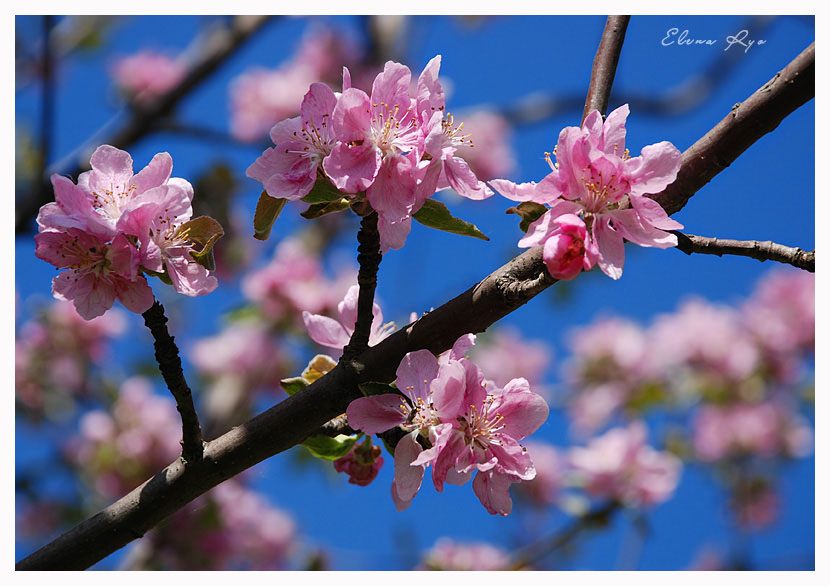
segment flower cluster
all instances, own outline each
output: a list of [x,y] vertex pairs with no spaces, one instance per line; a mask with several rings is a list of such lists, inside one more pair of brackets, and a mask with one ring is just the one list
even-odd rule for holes
[[112,65],[111,74],[119,89],[125,93],[133,100],[139,103],[145,104],[164,94],[177,85],[183,78],[187,71],[187,64],[181,59],[174,59],[166,55],[147,50],[121,58]]
[[128,153],[105,144],[94,152],[90,161],[92,169],[79,176],[77,186],[69,179],[56,174],[51,177],[56,201],[43,206],[38,215],[39,233],[36,237],[36,256],[63,270],[53,281],[52,291],[55,298],[73,301],[79,314],[87,320],[100,316],[118,300],[129,310],[142,314],[153,304],[154,295],[143,273],[160,276],[170,282],[177,292],[190,296],[203,295],[214,290],[218,283],[201,262],[222,232],[215,221],[206,217],[191,220],[193,188],[185,179],[171,178],[172,160],[168,153],[157,153],[147,167],[134,175],[132,158]]
[[[738,307],[712,304],[700,299],[687,300],[673,313],[660,315],[648,328],[620,318],[605,318],[572,333],[570,342],[573,356],[567,363],[566,379],[575,391],[570,403],[571,416],[578,431],[589,432],[600,427],[621,410],[636,410],[661,402],[683,406],[700,401],[718,406],[758,406],[780,395],[787,397],[804,373],[805,359],[813,353],[815,330],[815,306],[814,275],[799,270],[776,269],[761,280],[751,298]],[[788,401],[770,403],[771,410],[791,412],[777,416],[775,420],[798,422]],[[735,418],[724,430],[744,422],[758,418]],[[770,409],[743,409],[739,412],[761,413]],[[792,425],[778,425],[774,429],[787,430]]]
[[87,395],[93,386],[90,382],[94,366],[106,359],[110,340],[124,333],[126,325],[123,313],[115,311],[88,321],[81,317],[70,302],[57,301],[48,306],[37,319],[25,322],[21,327],[15,340],[15,383],[16,399],[33,414],[48,413],[70,403],[73,397]]
[[673,494],[678,482],[682,464],[679,458],[667,452],[660,452],[646,444],[646,426],[640,422],[633,422],[627,427],[613,429],[590,441],[587,446],[571,448],[569,455],[569,464],[572,472],[588,494],[612,499],[628,506],[645,507],[665,501]]
[[313,83],[303,99],[300,116],[277,123],[269,132],[275,146],[266,150],[247,170],[248,176],[261,182],[270,197],[298,200],[309,194],[319,180],[331,183],[347,200],[356,201],[365,193],[365,198],[378,215],[381,252],[402,247],[411,228],[411,217],[436,190],[450,188],[467,198],[478,200],[491,196],[493,192],[475,176],[465,160],[456,155],[457,149],[471,140],[445,111],[445,97],[438,75],[441,58],[437,55],[427,65],[418,79],[414,98],[410,93],[411,72],[408,67],[389,61],[375,79],[370,94],[351,86],[351,73],[344,67],[342,94],[337,94],[323,83]]
[[[169,521],[154,528],[128,555],[125,569],[204,570],[280,570],[286,568],[297,549],[296,523],[286,512],[274,507],[260,494],[246,487],[237,479],[229,479],[172,515]],[[182,535],[188,535],[189,539],[182,539]],[[146,553],[141,551],[142,547],[147,549]]]
[[279,324],[286,322],[291,325],[298,321],[303,312],[318,314],[326,313],[335,307],[355,279],[355,274],[351,271],[345,272],[333,281],[326,278],[319,258],[305,249],[299,239],[285,238],[277,247],[271,261],[263,267],[248,273],[243,279],[241,285],[243,295],[250,301],[254,302],[262,313],[269,321]]
[[397,386],[401,394],[380,394],[357,399],[346,409],[349,425],[368,434],[380,433],[399,426],[406,434],[395,447],[395,479],[392,485],[392,496],[398,510],[405,510],[419,490],[427,467],[432,466],[433,485],[440,493],[445,482],[462,486],[474,473],[473,490],[487,511],[493,514],[507,515],[513,509],[508,487],[513,483],[531,479],[536,475],[533,463],[519,441],[531,434],[547,419],[549,409],[544,399],[531,391],[525,378],[513,379],[502,389],[485,379],[478,367],[464,356],[476,341],[474,335],[465,335],[458,339],[452,349],[438,358],[425,349],[406,354],[397,371]]
[[502,549],[484,542],[460,543],[445,537],[439,539],[434,545],[424,556],[422,567],[416,569],[452,571],[496,571],[509,569],[510,561],[509,553]]
[[204,410],[209,420],[224,427],[237,424],[249,415],[254,400],[258,392],[278,393],[280,380],[289,372],[290,364],[286,351],[264,322],[249,319],[233,321],[216,335],[198,340],[191,349],[190,357],[200,374],[208,380],[203,399]]
[[681,224],[669,218],[660,205],[644,195],[658,193],[674,181],[681,164],[681,153],[669,142],[662,142],[644,147],[640,156],[631,158],[625,146],[625,123],[630,110],[625,104],[614,111],[603,121],[599,111],[594,110],[585,118],[582,127],[566,127],[561,131],[554,153],[557,159],[556,164],[546,155],[552,171],[542,181],[518,184],[499,179],[490,181],[490,185],[508,199],[545,205],[550,207],[529,226],[526,236],[519,241],[519,247],[544,246],[543,259],[551,275],[559,279],[572,279],[582,270],[598,265],[605,274],[614,279],[621,277],[624,260],[624,238],[643,247],[669,248],[677,244],[676,236],[665,231],[682,228]]
[[68,461],[79,467],[100,496],[106,499],[118,498],[139,485],[158,470],[166,466],[180,454],[181,423],[172,399],[154,394],[151,385],[147,379],[136,377],[123,382],[111,414],[101,411],[92,411],[83,416],[80,422],[80,435],[72,439],[66,446],[66,456]]

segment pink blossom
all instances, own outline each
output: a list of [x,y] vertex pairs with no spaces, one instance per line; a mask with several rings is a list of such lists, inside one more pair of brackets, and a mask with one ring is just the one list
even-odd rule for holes
[[540,507],[547,507],[557,502],[564,484],[567,470],[567,458],[560,450],[546,443],[529,441],[524,444],[528,454],[532,460],[537,473],[534,478],[520,483],[519,488],[522,496],[527,498],[533,504]]
[[187,71],[187,67],[182,59],[174,59],[166,55],[147,50],[132,55],[120,58],[112,65],[111,74],[118,87],[138,102],[146,103],[167,92],[178,84],[183,78]]
[[557,214],[577,214],[584,220],[597,251],[597,262],[604,273],[617,280],[621,275],[624,259],[623,238],[641,246],[665,248],[677,245],[676,237],[665,231],[682,228],[681,224],[669,218],[662,207],[644,194],[658,193],[674,181],[681,163],[681,154],[671,143],[663,142],[644,147],[639,157],[631,158],[625,146],[625,123],[629,110],[625,105],[610,113],[604,123],[599,111],[593,111],[586,117],[582,127],[567,127],[561,131],[556,149],[557,165],[549,161],[552,171],[539,183],[516,184],[505,180],[494,180],[489,183],[505,197],[517,201],[532,201],[542,204],[550,204]]
[[742,403],[721,407],[710,405],[703,406],[696,413],[692,423],[693,444],[697,457],[708,462],[720,460],[728,457],[752,454],[767,458],[783,455],[802,456],[809,452],[812,442],[809,426],[788,407],[782,402],[772,400],[754,404]]
[[[473,482],[473,490],[489,514],[507,515],[513,510],[508,488],[510,484],[535,478],[536,471],[531,458],[519,442],[534,432],[548,418],[549,408],[543,398],[531,391],[526,380],[521,378],[509,381],[504,389],[490,388],[475,367],[468,363],[466,385],[462,414],[457,418],[459,425],[454,427],[444,446],[434,457],[433,480],[437,490],[442,490],[444,480],[461,485],[475,469],[479,472]],[[426,451],[415,463],[427,460]]]
[[299,240],[292,238],[285,238],[276,248],[273,259],[263,268],[249,272],[242,280],[242,291],[246,298],[256,303],[267,318],[276,321],[287,318],[294,320],[294,314],[300,314],[304,311],[314,314],[324,312],[338,303],[354,281],[354,273],[350,271],[335,282],[331,282],[326,279],[318,257],[307,251]]
[[[16,398],[29,408],[38,411],[44,408],[48,396],[54,392],[64,401],[71,395],[85,395],[89,390],[91,372],[94,366],[99,365],[106,357],[111,339],[122,334],[126,326],[123,314],[116,309],[89,321],[80,316],[72,303],[56,300],[35,320],[25,322],[20,328],[15,340],[15,380]],[[50,403],[57,402],[53,398]]]
[[680,365],[692,366],[698,373],[732,383],[742,381],[758,368],[760,357],[757,345],[741,322],[739,313],[731,307],[712,305],[702,300],[693,299],[682,304],[676,312],[658,317],[648,333],[651,339],[650,347],[664,357],[666,366],[675,368]]
[[[526,378],[535,392],[540,393],[545,375],[553,359],[553,349],[543,340],[528,340],[523,337],[517,328],[506,326],[487,332],[484,344],[477,344],[471,351],[471,360],[478,365],[487,378],[493,380],[496,385],[502,387],[512,379],[522,377]],[[483,340],[478,336],[477,341]]]
[[456,542],[448,538],[442,537],[435,544],[425,555],[423,563],[426,569],[450,571],[496,571],[509,569],[510,557],[505,550],[484,542],[468,543]]
[[349,477],[349,483],[355,484],[359,486],[367,486],[375,479],[384,462],[380,446],[372,445],[371,441],[368,436],[365,440],[357,444],[344,456],[332,462],[337,472],[346,473]]
[[249,142],[260,140],[276,122],[300,114],[300,104],[310,85],[315,82],[336,82],[342,70],[342,65],[356,62],[359,57],[359,48],[348,36],[327,27],[319,26],[309,28],[295,54],[279,67],[272,69],[260,67],[252,68],[233,79],[230,85],[231,133],[238,139]]
[[455,126],[453,115],[445,115],[445,102],[443,89],[438,78],[441,60],[440,55],[433,58],[427,65],[418,79],[416,105],[420,121],[423,126],[424,150],[431,158],[434,164],[441,166],[441,172],[437,179],[437,189],[451,188],[461,195],[470,199],[477,200],[488,198],[493,194],[492,190],[476,177],[469,165],[464,159],[455,155],[456,151],[461,147],[472,147],[471,134],[462,134],[464,123]]
[[348,405],[347,414],[349,425],[368,434],[376,434],[398,426],[408,433],[398,443],[395,450],[395,479],[392,486],[392,494],[398,511],[407,508],[420,488],[426,465],[415,462],[424,451],[418,441],[419,435],[429,439],[435,444],[441,441],[452,428],[464,396],[463,390],[465,375],[463,366],[456,360],[439,364],[438,359],[427,350],[421,350],[407,353],[397,370],[397,385],[402,394],[384,394],[356,399]]
[[90,160],[91,170],[79,175],[77,187],[68,179],[53,174],[52,181],[57,202],[44,205],[37,216],[41,231],[74,227],[111,237],[117,233],[116,224],[134,198],[156,187],[171,185],[183,190],[187,197],[192,201],[193,189],[187,180],[171,177],[173,163],[169,154],[165,152],[156,154],[148,165],[137,174],[133,174],[133,161],[129,153],[108,145],[102,145],[96,149]]
[[190,296],[204,295],[213,291],[218,285],[217,279],[202,265],[196,262],[191,255],[194,250],[188,230],[179,229],[192,217],[192,193],[175,184],[169,184],[148,190],[133,199],[116,225],[117,229],[126,234],[135,236],[141,240],[141,264],[145,269],[159,273],[165,272],[177,292]]
[[100,411],[92,411],[85,415],[80,421],[80,434],[67,445],[67,458],[81,468],[99,494],[107,499],[119,497],[137,486],[153,474],[174,460],[180,454],[181,422],[174,403],[171,398],[153,394],[151,385],[146,379],[132,378],[123,383],[111,414]]
[[99,237],[75,228],[71,228],[64,232],[43,232],[35,236],[36,244],[36,256],[62,269],[70,269],[61,273],[53,279],[52,293],[57,299],[73,301],[79,314],[87,320],[101,315],[111,307],[117,298],[127,309],[142,314],[153,304],[154,296],[144,277],[138,275],[139,256],[137,251],[121,233],[109,243]]
[[551,276],[557,279],[570,280],[577,276],[583,269],[588,270],[595,264],[599,254],[596,245],[588,236],[586,225],[580,217],[569,213],[555,215],[554,208],[552,208],[529,226],[527,235],[519,241],[518,246],[525,248],[543,244],[543,260]]
[[569,413],[575,430],[580,434],[589,434],[604,425],[630,398],[635,389],[651,380],[658,379],[662,374],[662,370],[655,367],[647,337],[642,328],[630,321],[614,317],[600,319],[590,325],[577,329],[569,335],[569,342],[573,355],[566,363],[566,378],[575,391],[568,405]]
[[570,466],[589,494],[613,499],[630,506],[649,506],[669,500],[677,486],[682,465],[678,458],[667,452],[659,452],[646,444],[646,427],[640,422],[633,422],[626,428],[615,428],[590,441],[586,447],[575,447],[570,450]]
[[787,382],[795,380],[799,373],[802,354],[814,352],[815,340],[815,275],[801,270],[778,269],[769,272],[758,284],[752,296],[742,307],[743,320],[760,348],[766,365],[777,379]]
[[[260,494],[245,486],[235,477],[224,482],[173,514],[169,522],[155,527],[132,551],[123,569],[134,570],[160,568],[168,570],[284,570],[296,551],[297,527],[293,519],[285,512],[273,506]],[[141,544],[147,542],[151,559],[143,559]],[[193,535],[193,539],[181,539],[182,534]]]
[[[307,311],[303,311],[303,320],[310,337],[318,344],[341,351],[348,343],[353,333],[357,319],[357,305],[359,293],[359,285],[353,285],[347,292],[345,297],[338,305],[338,320],[326,316],[313,314]],[[383,315],[379,304],[373,303],[373,320],[370,333],[369,344],[374,345],[389,336],[395,328],[394,322],[383,324]]]
[[337,102],[334,92],[323,83],[313,83],[303,98],[300,117],[288,119],[278,123],[271,129],[270,136],[275,146],[266,150],[245,172],[248,176],[261,182],[270,196],[292,200],[300,199],[310,192],[318,178],[318,168],[330,153],[335,143],[331,122],[331,116]]

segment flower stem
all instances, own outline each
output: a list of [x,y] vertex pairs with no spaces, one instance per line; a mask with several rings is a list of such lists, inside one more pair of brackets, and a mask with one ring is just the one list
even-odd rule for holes
[[146,325],[153,336],[154,340],[155,357],[168,388],[175,399],[182,422],[182,457],[186,464],[192,464],[202,460],[204,445],[200,424],[194,405],[191,391],[185,379],[177,347],[166,326],[167,320],[163,306],[156,300],[150,308],[142,314]]
[[354,331],[348,344],[344,349],[342,359],[348,362],[360,355],[368,347],[373,319],[374,294],[377,284],[377,275],[382,256],[380,250],[379,234],[377,225],[378,219],[377,213],[373,211],[367,215],[362,217],[357,237],[359,243],[357,259],[359,266],[358,278],[359,292],[357,308],[357,319]]

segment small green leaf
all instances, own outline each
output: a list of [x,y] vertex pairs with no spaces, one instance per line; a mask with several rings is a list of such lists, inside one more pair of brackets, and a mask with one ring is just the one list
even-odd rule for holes
[[329,203],[337,201],[343,198],[344,194],[335,187],[327,177],[318,175],[316,182],[309,193],[300,199],[307,203],[312,204]]
[[512,213],[521,216],[520,229],[526,233],[531,223],[533,222],[547,212],[548,208],[540,204],[533,202],[523,202],[518,205],[519,206],[508,208],[505,213],[509,214]]
[[420,223],[426,226],[440,230],[456,234],[473,237],[489,241],[488,237],[478,230],[476,226],[468,222],[452,216],[446,205],[437,200],[427,199],[424,204],[412,217]]
[[288,201],[283,198],[276,198],[269,196],[265,190],[260,195],[256,208],[254,218],[254,238],[261,240],[267,240],[274,224],[286,203]]
[[369,396],[385,394],[400,394],[398,390],[394,385],[377,382],[366,382],[358,385],[360,390],[364,396]]
[[346,198],[342,198],[338,200],[328,203],[321,203],[311,204],[308,209],[300,214],[303,217],[307,219],[314,219],[330,213],[338,212],[348,208],[350,203],[350,201]]
[[279,382],[288,395],[292,396],[307,387],[310,383],[302,377],[293,377],[284,379]]
[[176,232],[174,236],[184,238],[193,245],[190,255],[201,265],[210,270],[215,270],[215,265],[212,250],[215,242],[225,234],[220,223],[211,217],[207,216],[200,216],[189,221],[181,225]]
[[323,435],[316,435],[308,438],[301,443],[316,457],[328,460],[335,460],[346,455],[359,438],[359,434],[350,436],[341,434],[333,438]]

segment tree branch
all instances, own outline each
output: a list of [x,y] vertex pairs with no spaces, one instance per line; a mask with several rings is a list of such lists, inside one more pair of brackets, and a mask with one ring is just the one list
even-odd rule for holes
[[[355,383],[367,381],[389,382],[394,380],[396,368],[407,352],[425,348],[436,354],[448,350],[460,335],[481,332],[501,318],[522,306],[556,281],[548,273],[542,259],[542,246],[524,252],[463,293],[362,353],[358,359],[365,366],[357,380],[340,365],[308,387],[206,445],[203,465],[188,472],[178,459],[135,490],[18,563],[15,569],[80,569],[90,566],[138,537],[184,505],[220,483],[265,459],[292,447],[344,412],[351,400],[362,396]],[[812,46],[787,67],[783,74],[753,96],[752,110],[756,124],[765,126],[756,116],[774,116],[777,122],[810,98],[804,95],[814,88],[814,50]],[[725,166],[715,166],[703,183],[690,171],[701,165],[696,157],[684,156],[678,178],[668,189],[653,197],[672,214]],[[745,149],[762,135],[742,122],[740,139],[718,131],[709,140],[707,152],[714,153],[734,147],[737,141]]]
[[199,420],[194,405],[191,391],[185,379],[177,347],[166,326],[167,321],[162,305],[156,300],[150,308],[142,314],[146,325],[152,333],[154,340],[155,357],[167,386],[174,398],[182,421],[182,457],[186,464],[194,464],[200,462],[202,458],[204,445]]
[[615,501],[610,501],[576,518],[569,526],[562,530],[527,546],[514,553],[510,562],[508,569],[513,570],[519,570],[527,567],[553,552],[569,544],[584,531],[605,525],[609,522],[612,515],[619,509],[620,505]]
[[677,248],[688,255],[695,253],[717,255],[735,255],[753,258],[762,262],[770,260],[792,265],[798,268],[811,272],[815,272],[815,251],[805,251],[800,248],[789,247],[770,241],[744,241],[729,239],[723,239],[686,234],[676,231],[672,231],[678,238]]
[[[122,128],[106,136],[93,136],[97,144],[107,144],[124,149],[154,129],[154,123],[159,119],[170,114],[178,103],[192,90],[205,80],[271,17],[261,16],[237,16],[232,27],[214,30],[197,52],[198,57],[182,81],[168,92],[159,97],[146,107],[134,109],[131,117]],[[41,206],[53,200],[53,194],[49,177],[53,173],[71,176],[75,176],[84,169],[85,162],[80,159],[88,156],[89,144],[80,146],[71,156],[54,166],[42,177],[39,190],[18,202],[16,208],[15,231],[19,234],[26,231],[29,223],[37,214]]]
[[683,153],[682,165],[675,182],[659,194],[652,196],[670,215],[682,209],[691,197],[761,137],[775,129],[786,116],[815,96],[815,46],[814,42],[766,84],[750,96],[746,101],[735,105],[730,113],[715,127]]
[[609,16],[594,60],[589,88],[582,117],[582,122],[592,110],[599,110],[600,114],[605,116],[612,87],[626,31],[630,16]]

